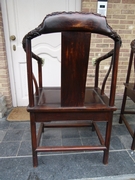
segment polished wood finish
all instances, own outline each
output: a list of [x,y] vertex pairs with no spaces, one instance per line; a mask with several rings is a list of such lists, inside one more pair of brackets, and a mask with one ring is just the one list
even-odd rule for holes
[[121,122],[123,121],[128,130],[130,134],[133,139],[131,146],[131,149],[134,150],[135,148],[135,131],[133,131],[133,130],[128,122],[128,119],[123,115],[126,114],[135,114],[135,111],[131,111],[125,110],[125,108],[127,97],[129,97],[135,104],[135,82],[131,83],[130,82],[131,69],[133,65],[134,69],[135,69],[135,41],[134,39],[131,43],[131,49],[129,61],[128,70],[127,72],[126,83],[124,83],[125,89],[124,88],[124,93],[122,103],[120,115],[119,123],[123,123]]
[[61,81],[61,105],[64,106],[83,106],[84,102],[85,94],[85,85],[87,74],[88,61],[89,57],[90,39],[90,33],[78,32],[63,32],[62,35],[62,65],[61,74],[62,72]]
[[[23,47],[26,52],[27,56],[28,85],[29,93],[29,104],[27,109],[30,114],[33,161],[33,165],[35,168],[38,164],[37,152],[56,151],[65,151],[100,150],[104,150],[103,161],[104,165],[108,163],[109,149],[111,134],[113,112],[117,109],[114,105],[117,75],[119,54],[119,50],[121,45],[121,39],[117,33],[108,25],[105,17],[93,13],[65,12],[57,12],[46,16],[42,23],[35,29],[26,34],[23,40]],[[42,59],[36,55],[31,50],[31,43],[32,39],[40,35],[43,35],[56,32],[61,32],[62,41],[61,48],[61,87],[42,87]],[[92,131],[96,131],[100,143],[92,146],[71,146],[41,147],[40,142],[41,136],[44,131],[44,128],[71,127],[79,127],[84,126],[92,127]],[[103,35],[114,40],[114,48],[108,53],[96,60],[95,71],[95,82],[93,87],[86,87],[86,82],[91,41],[91,33],[95,33]],[[99,74],[100,62],[111,57],[110,67],[104,79],[101,89],[99,87]],[[38,61],[38,66],[39,74],[38,81],[37,83],[32,71],[32,57]],[[106,122],[106,127],[105,138],[103,138],[97,125],[97,121]],[[109,97],[105,95],[104,91],[107,79],[110,73],[111,71],[111,84]],[[37,121],[41,123],[38,133],[36,136],[36,125]],[[34,93],[34,86],[35,84],[36,93]],[[56,123],[55,121],[60,121]]]

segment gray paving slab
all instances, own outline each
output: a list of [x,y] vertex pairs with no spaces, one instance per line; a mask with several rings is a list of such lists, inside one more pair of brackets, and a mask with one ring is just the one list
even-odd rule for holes
[[[127,130],[124,124],[120,125],[118,121],[119,121],[119,114],[121,103],[121,96],[116,102],[118,110],[113,117],[113,122],[112,135],[110,147],[109,164],[105,166],[102,162],[103,152],[70,152],[44,153],[39,153],[39,165],[37,168],[33,168],[32,163],[31,148],[31,144],[30,129],[29,122],[12,122],[6,121],[6,117],[0,118],[0,180],[135,180],[135,151],[130,150],[132,139]],[[99,141],[96,139],[95,132],[91,132],[91,128],[78,128],[64,129],[58,128],[60,129],[45,129],[45,131],[41,141],[42,145],[69,145],[78,144],[76,145],[94,143]],[[132,124],[133,129],[135,126],[134,115],[126,115],[129,119],[129,123]],[[98,123],[99,127],[103,136],[104,136],[105,132],[104,123]],[[129,100],[126,108],[133,108],[133,103]]]
[[72,180],[135,180],[135,174],[128,175],[124,174],[126,175],[114,176],[103,177],[97,178],[89,178],[75,179],[69,179]]
[[[102,162],[102,153],[80,153],[76,154],[72,153],[68,154],[61,154],[57,155],[53,154],[48,155],[39,157],[39,165],[37,168],[33,168],[32,165],[32,160],[31,156],[10,158],[12,157],[6,158],[1,158],[0,161],[0,180],[28,180],[33,177],[33,179],[40,180],[66,180],[77,179],[82,180],[86,179],[86,180],[91,178],[91,180],[95,178],[100,179],[105,179],[113,177],[117,177],[117,180],[119,180],[118,177],[120,177],[124,176],[124,174],[128,175],[135,174],[135,163],[130,157],[127,151],[121,151],[117,152],[110,152],[109,164],[105,166]],[[120,179],[123,180],[125,179]]]

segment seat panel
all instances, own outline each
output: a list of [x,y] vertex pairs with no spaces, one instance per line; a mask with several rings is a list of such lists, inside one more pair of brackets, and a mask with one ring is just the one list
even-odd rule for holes
[[[102,96],[98,93],[101,92],[99,88],[97,91],[92,87],[90,87],[86,88],[85,93],[85,97],[84,106],[75,107],[73,106],[61,107],[61,89],[58,87],[51,87],[49,88],[43,88],[42,90],[39,98],[37,98],[37,95],[35,99],[36,99],[35,104],[35,108],[38,109],[42,108],[42,110],[47,111],[53,111],[51,110],[57,111],[55,110],[60,111],[58,110],[62,109],[66,111],[85,111],[104,111],[102,110],[111,111],[115,111],[116,109],[116,107],[115,106],[111,107],[109,105],[109,100],[107,96],[105,95]],[[30,112],[30,108],[32,110],[34,109],[29,107],[28,109]]]

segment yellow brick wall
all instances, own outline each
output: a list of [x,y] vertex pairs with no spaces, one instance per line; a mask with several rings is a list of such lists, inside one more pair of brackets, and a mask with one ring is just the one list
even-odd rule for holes
[[3,26],[2,19],[1,8],[0,10],[0,94],[4,95],[6,99],[6,103],[8,108],[12,107],[12,100],[11,95],[10,82],[9,78],[8,65],[6,55],[5,44],[4,37]]
[[[128,64],[130,49],[130,43],[135,37],[135,0],[108,0],[107,17],[108,24],[121,36],[122,40],[122,46],[120,50],[118,77],[117,80],[117,88],[116,93],[118,94],[122,94],[124,89],[123,82],[125,82]],[[111,49],[111,42],[107,42],[105,39],[100,42],[98,41],[94,48],[92,46],[92,53],[90,53],[89,71],[88,72],[87,85],[90,86],[93,80],[92,75],[93,77],[94,73],[91,60],[92,56],[97,57],[100,55],[104,55],[103,54],[108,51],[105,51]],[[82,11],[87,12],[92,12],[96,13],[97,11],[97,0],[82,0]],[[109,61],[106,62],[108,63],[104,63],[101,68],[101,77],[104,75],[109,64]],[[105,44],[103,48],[101,44],[104,40]],[[93,37],[93,41],[97,42],[96,41],[96,37]],[[131,81],[133,81],[133,70],[132,72],[132,76]],[[108,85],[105,92],[109,92],[107,90],[109,87]],[[109,82],[106,83],[109,85]]]
[[[130,42],[135,38],[134,33],[135,35],[135,0],[108,0],[107,18],[109,25],[111,25],[113,29],[117,31],[117,33],[121,36],[122,40],[122,46],[120,52],[119,64],[119,68],[117,82],[117,89],[116,93],[118,94],[122,94],[124,86],[123,87],[123,82],[125,82],[126,75],[130,48]],[[0,12],[0,93],[4,95],[6,98],[7,106],[9,109],[12,105],[12,102],[9,77],[7,60],[5,50],[5,44],[3,30],[2,18],[1,9]],[[92,36],[92,41],[96,43],[95,44],[92,48],[90,55],[89,69],[88,73],[87,84],[88,86],[92,84],[93,83],[93,79],[94,73],[92,64],[91,59],[93,57],[97,57],[100,55],[102,55],[107,52],[107,50],[111,49],[111,41],[108,42],[105,38],[103,41],[105,44],[103,47],[101,42],[97,41],[96,37]],[[97,0],[82,0],[82,11],[87,12],[92,12],[96,13],[97,9]],[[102,64],[100,72],[101,72],[101,76],[100,77],[104,76],[104,75],[107,70],[109,65],[109,61],[106,61],[108,62]],[[107,86],[106,91],[108,92],[110,77],[108,83],[107,81]]]

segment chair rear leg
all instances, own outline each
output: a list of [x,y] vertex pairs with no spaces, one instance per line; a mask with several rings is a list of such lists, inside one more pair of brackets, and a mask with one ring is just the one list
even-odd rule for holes
[[121,115],[123,115],[125,110],[125,106],[127,97],[126,92],[127,94],[127,91],[125,87],[122,103],[121,110],[120,114],[119,123],[122,124],[122,120]]
[[32,149],[33,163],[33,167],[37,167],[38,165],[38,159],[36,150],[37,146],[36,130],[36,126],[34,113],[30,113],[30,117],[31,127],[31,135]]
[[95,127],[92,121],[92,131],[95,131]]
[[134,132],[133,141],[132,142],[131,149],[134,150],[135,150],[135,130]]
[[103,162],[104,164],[108,164],[109,151],[110,143],[111,136],[112,124],[113,113],[111,113],[109,120],[106,124],[106,130],[105,141],[105,145],[107,149],[105,151],[104,149]]

